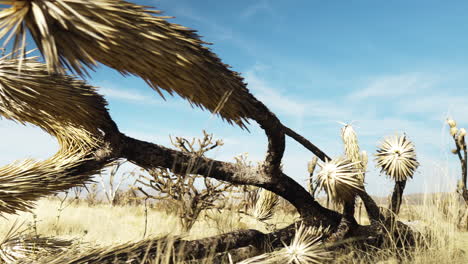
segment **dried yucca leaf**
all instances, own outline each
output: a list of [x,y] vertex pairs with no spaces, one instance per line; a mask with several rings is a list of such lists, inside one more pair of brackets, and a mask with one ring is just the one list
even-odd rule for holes
[[6,56],[0,59],[0,116],[24,124],[28,123],[38,126],[51,135],[57,138],[60,148],[56,154],[47,160],[39,161],[29,159],[14,162],[0,168],[0,213],[14,213],[18,210],[26,210],[32,207],[31,202],[41,197],[76,186],[89,179],[97,171],[82,171],[78,173],[73,171],[86,161],[101,144],[103,135],[101,129],[113,125],[107,112],[105,100],[89,85],[72,77],[58,74],[49,75],[46,66],[32,58],[28,58],[23,61],[22,71],[19,75],[17,70],[20,60],[15,58],[8,60]]
[[344,144],[345,154],[346,156],[351,162],[356,163],[355,165],[357,169],[361,170],[361,173],[359,175],[364,182],[365,170],[365,166],[361,156],[358,142],[357,135],[354,129],[351,124],[346,124],[341,130],[341,136]]
[[378,148],[377,151],[375,160],[378,167],[390,177],[396,181],[406,181],[407,179],[412,177],[419,164],[416,158],[415,145],[404,135],[393,135],[385,138]]
[[317,188],[325,190],[330,199],[337,203],[342,203],[345,201],[352,201],[355,197],[355,196],[359,191],[363,191],[363,182],[360,176],[360,170],[356,168],[357,162],[352,162],[348,159],[344,157],[340,157],[319,165],[321,169],[316,178]]
[[63,252],[71,247],[73,243],[67,240],[58,239],[50,237],[44,237],[22,234],[19,231],[20,226],[16,220],[0,242],[0,260],[4,263],[17,263],[20,261],[27,261],[31,264],[32,259],[37,258],[40,256],[56,254]]
[[258,220],[260,221],[264,221],[268,220],[273,216],[274,210],[274,209],[277,205],[279,201],[278,195],[265,189],[260,189],[257,193],[257,197],[254,209],[252,215],[254,217]]
[[323,248],[323,244],[321,240],[323,235],[328,232],[328,229],[321,228],[306,227],[302,223],[296,230],[295,236],[289,245],[284,244],[284,248],[273,252],[264,254],[240,262],[237,264],[272,263],[303,264],[309,263],[314,264],[320,264],[325,262],[331,260],[331,252],[330,252]]
[[31,263],[32,259],[38,259],[43,256],[52,255],[58,254],[70,249],[72,245],[71,241],[49,237],[19,236],[21,237],[15,237],[6,241],[0,245],[0,259],[4,261],[4,263],[18,263],[20,260],[23,263]]
[[98,62],[115,69],[125,75],[129,74],[139,76],[161,95],[160,88],[171,94],[175,92],[197,106],[206,108],[214,113],[218,113],[230,123],[234,122],[243,128],[247,118],[251,117],[257,102],[247,89],[245,84],[239,74],[230,70],[228,65],[223,64],[220,59],[205,46],[195,31],[166,21],[168,17],[156,16],[160,11],[149,10],[145,7],[121,0],[27,0],[7,2],[13,6],[0,12],[0,37],[15,38],[15,48],[23,46],[27,27],[45,59],[49,71],[64,72],[63,68],[68,68],[81,75],[86,74],[86,67],[94,69]]
[[[95,263],[104,264],[127,263],[169,263],[173,260],[178,260],[178,258],[183,258],[183,241],[175,237],[162,237],[160,238],[152,238],[146,239],[136,242],[129,242],[113,246],[96,248],[84,250],[81,252],[64,252],[61,254],[56,256],[43,258],[36,264],[62,264]],[[181,247],[176,251],[175,246]],[[174,262],[179,263],[179,261]]]

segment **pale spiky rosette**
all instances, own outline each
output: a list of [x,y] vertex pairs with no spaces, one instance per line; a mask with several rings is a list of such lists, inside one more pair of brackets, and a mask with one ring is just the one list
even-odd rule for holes
[[57,138],[60,148],[55,155],[44,161],[38,161],[30,159],[19,161],[0,167],[0,213],[14,213],[18,210],[26,210],[32,207],[31,202],[41,197],[65,190],[82,183],[90,178],[97,171],[83,171],[79,174],[73,171],[84,162],[102,142],[102,131],[111,122],[106,109],[106,101],[96,93],[95,88],[87,85],[83,82],[71,77],[62,75],[49,75],[46,66],[32,58],[24,59],[21,74],[17,72],[19,59],[0,58],[0,116],[23,124],[28,123],[35,125],[43,129],[48,133]]
[[283,249],[269,253],[263,254],[240,262],[237,264],[270,263],[305,264],[320,264],[325,262],[331,260],[331,253],[324,248],[321,240],[324,234],[328,233],[328,230],[321,227],[317,228],[310,227],[306,227],[302,223],[296,230],[295,236],[289,245],[284,245]]
[[64,252],[69,249],[72,245],[71,241],[48,237],[21,236],[12,238],[5,242],[0,245],[0,259],[4,261],[4,263],[16,263],[21,260],[25,261],[38,256],[53,255]]
[[357,169],[361,170],[360,176],[364,181],[365,170],[363,162],[361,157],[360,150],[358,142],[357,135],[354,129],[351,124],[346,124],[341,130],[341,136],[344,144],[345,154],[348,159],[352,162],[356,163],[356,165],[355,165]]
[[257,193],[257,197],[254,209],[253,210],[252,216],[256,218],[256,219],[260,221],[264,221],[268,220],[273,216],[274,210],[279,201],[278,195],[265,189],[260,189]]
[[317,176],[316,183],[317,181],[317,188],[325,190],[330,199],[337,203],[342,203],[345,201],[351,201],[359,191],[363,191],[363,182],[360,176],[361,171],[355,167],[356,162],[352,162],[345,157],[339,157],[337,158],[319,165],[321,169]]
[[60,253],[68,249],[72,246],[72,242],[67,240],[58,239],[49,237],[42,237],[22,234],[18,230],[22,227],[15,221],[13,224],[0,242],[0,260],[4,263],[16,263],[21,260],[28,259],[30,262],[32,257],[40,255],[48,255]]
[[393,136],[386,137],[377,150],[376,159],[377,166],[390,177],[396,181],[406,181],[410,177],[411,179],[419,164],[416,158],[415,145],[404,135],[395,135]]
[[234,122],[243,127],[255,108],[256,100],[248,91],[245,84],[239,74],[230,70],[228,65],[223,64],[220,59],[205,46],[195,31],[166,21],[168,17],[154,16],[162,12],[121,0],[26,0],[22,1],[1,1],[14,6],[0,12],[0,38],[8,35],[15,38],[15,48],[25,44],[26,30],[29,30],[37,46],[43,55],[49,70],[63,72],[64,66],[81,75],[86,74],[86,67],[94,69],[98,62],[115,69],[124,75],[129,74],[139,76],[161,95],[160,88],[170,93],[175,92],[195,105],[206,108],[214,113],[218,113],[230,123]]

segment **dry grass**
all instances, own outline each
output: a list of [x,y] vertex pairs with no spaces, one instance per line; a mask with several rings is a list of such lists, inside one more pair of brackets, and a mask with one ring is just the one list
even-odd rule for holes
[[[36,215],[37,231],[39,235],[48,236],[54,236],[58,233],[58,238],[71,239],[86,248],[99,246],[108,247],[130,242],[135,242],[143,239],[144,225],[144,206],[116,206],[112,208],[107,205],[101,204],[90,207],[84,202],[73,203],[63,211],[58,226],[55,220],[60,201],[53,199],[41,199],[33,211]],[[427,197],[423,205],[403,205],[400,220],[405,221],[419,230],[425,235],[413,252],[398,250],[391,242],[385,250],[364,253],[357,249],[348,252],[341,252],[333,257],[337,263],[468,263],[468,252],[464,253],[468,245],[468,232],[457,229],[455,214],[444,214],[433,202],[433,197]],[[246,228],[255,228],[264,232],[268,231],[264,223],[237,213],[225,210],[220,211],[210,210],[204,213],[189,233],[185,233],[177,220],[176,215],[163,212],[157,209],[150,209],[148,213],[148,229],[147,233],[154,237],[169,235],[174,236],[180,236],[187,239],[195,239]],[[12,223],[18,218],[20,222],[25,221],[23,227],[33,224],[33,215],[29,213],[22,213],[17,216],[9,216],[5,219],[0,219],[0,235],[6,234]],[[297,219],[297,215],[284,214],[279,209],[268,223],[279,223],[275,228],[280,228],[292,223]],[[449,199],[448,208],[449,212],[458,212],[462,205]],[[361,219],[360,222],[365,223],[368,219]]]

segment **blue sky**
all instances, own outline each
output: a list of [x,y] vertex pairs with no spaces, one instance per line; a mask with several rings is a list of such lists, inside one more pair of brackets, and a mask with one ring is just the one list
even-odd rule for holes
[[[282,0],[272,1],[159,0],[155,1],[134,1],[140,4],[155,6],[167,15],[177,17],[169,21],[198,30],[204,41],[214,43],[210,47],[226,63],[245,78],[252,93],[261,100],[287,125],[309,139],[333,157],[343,153],[339,122],[353,123],[363,150],[373,154],[377,145],[384,136],[405,132],[415,143],[421,165],[414,177],[407,185],[407,193],[454,190],[460,172],[458,159],[449,152],[453,144],[444,121],[449,114],[462,126],[468,126],[468,57],[468,2],[464,1],[390,1],[314,1]],[[125,78],[110,68],[100,67],[88,81],[97,86],[109,102],[110,113],[122,131],[137,138],[169,146],[169,136],[200,137],[203,129],[225,141],[225,145],[209,155],[220,160],[233,161],[233,156],[247,152],[252,161],[262,161],[266,148],[266,137],[253,121],[249,132],[230,125],[206,111],[191,108],[188,102],[170,96],[164,101],[142,81],[136,77]],[[0,153],[0,163],[5,164],[13,160],[28,157],[46,158],[56,151],[57,145],[51,137],[34,127],[25,127],[0,119],[0,130],[3,136],[0,147],[10,151]],[[285,172],[301,183],[305,183],[307,162],[313,155],[289,139],[283,163]],[[371,161],[366,179],[368,192],[377,195],[388,195],[392,188],[392,182],[379,174]]]

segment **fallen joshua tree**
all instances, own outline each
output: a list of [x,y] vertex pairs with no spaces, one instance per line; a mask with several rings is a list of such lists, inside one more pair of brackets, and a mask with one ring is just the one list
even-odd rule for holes
[[[268,234],[253,230],[241,230],[213,237],[192,241],[165,238],[149,239],[104,250],[95,249],[76,256],[64,254],[45,261],[51,263],[139,263],[158,256],[162,244],[170,243],[175,252],[183,251],[187,260],[201,259],[211,254],[237,261],[266,253],[265,245],[267,241],[274,249],[295,242],[294,233],[313,233],[317,236],[308,244],[317,246],[317,240],[327,246],[327,250],[352,245],[379,247],[389,238],[404,247],[414,244],[415,232],[393,217],[398,210],[406,180],[418,165],[413,156],[415,150],[410,148],[410,158],[386,145],[402,144],[400,151],[406,151],[407,138],[399,137],[383,146],[378,158],[384,171],[397,180],[391,207],[394,214],[384,214],[365,190],[363,163],[354,156],[332,159],[308,140],[283,124],[267,107],[250,93],[241,76],[233,71],[208,49],[193,30],[169,22],[156,11],[126,1],[94,0],[28,0],[23,1],[2,1],[12,6],[0,12],[0,36],[14,39],[13,51],[0,59],[0,115],[9,119],[38,126],[57,138],[61,148],[53,157],[44,161],[27,160],[0,167],[0,212],[10,214],[32,208],[37,199],[86,183],[97,173],[117,159],[123,158],[147,170],[169,169],[174,173],[185,173],[188,169],[192,173],[240,185],[253,185],[270,191],[290,202],[299,212],[302,225],[295,224]],[[268,147],[265,160],[260,166],[239,171],[237,164],[215,160],[132,138],[120,132],[107,110],[105,100],[94,87],[75,77],[67,74],[67,69],[81,76],[86,75],[88,69],[95,70],[99,62],[125,75],[134,75],[141,78],[162,95],[159,89],[178,94],[189,102],[220,116],[229,123],[246,129],[249,121],[256,121],[267,135]],[[284,153],[286,136],[293,138],[324,162],[320,185],[334,201],[343,204],[342,213],[321,206],[308,191],[281,170],[281,162]],[[362,200],[370,220],[370,225],[359,225],[354,218],[354,201],[358,197]],[[27,29],[46,62],[41,64],[35,57],[28,57],[25,46]],[[328,230],[319,235],[313,230]]]

